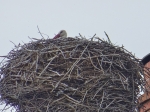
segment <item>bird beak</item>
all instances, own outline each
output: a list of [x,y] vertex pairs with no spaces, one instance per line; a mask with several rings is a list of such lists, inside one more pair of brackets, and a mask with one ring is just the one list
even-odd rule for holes
[[60,37],[60,34],[58,34],[52,39],[55,39]]

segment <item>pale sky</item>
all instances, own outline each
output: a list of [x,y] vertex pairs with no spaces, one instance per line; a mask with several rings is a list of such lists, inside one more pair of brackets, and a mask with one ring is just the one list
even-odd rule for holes
[[[141,58],[149,53],[150,35],[150,0],[8,0],[0,0],[0,37],[1,41],[0,48],[0,56],[6,55],[15,46],[9,41],[13,41],[16,44],[24,42],[27,43],[31,40],[27,37],[29,36],[35,38],[42,38],[38,32],[37,25],[39,26],[41,32],[47,34],[52,39],[56,33],[63,29],[67,31],[69,37],[75,37],[80,33],[87,38],[92,37],[95,33],[98,37],[107,39],[104,33],[105,30],[113,43],[116,43],[116,45],[124,45],[126,49],[136,55],[136,57]],[[0,106],[0,109],[2,109],[2,106]],[[0,57],[0,62],[2,59]]]

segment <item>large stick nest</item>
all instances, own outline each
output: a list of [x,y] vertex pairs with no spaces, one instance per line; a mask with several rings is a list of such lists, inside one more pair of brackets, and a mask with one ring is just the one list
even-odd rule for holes
[[137,106],[137,97],[140,93],[140,89],[142,86],[142,68],[139,64],[139,61],[129,52],[122,47],[116,46],[108,42],[95,37],[90,40],[85,39],[81,38],[73,38],[69,38],[49,39],[41,39],[33,40],[27,44],[15,46],[15,48],[9,52],[9,53],[6,57],[5,61],[2,62],[0,70],[1,79],[0,82],[0,94],[1,96],[0,101],[15,107],[18,112],[128,112],[135,111]]

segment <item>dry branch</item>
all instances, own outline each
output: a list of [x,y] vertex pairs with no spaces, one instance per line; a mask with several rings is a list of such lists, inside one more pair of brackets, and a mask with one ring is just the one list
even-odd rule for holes
[[142,68],[139,63],[139,60],[135,58],[132,54],[122,47],[115,46],[106,41],[102,40],[94,35],[93,39],[90,41],[84,38],[61,38],[53,40],[54,39],[34,39],[29,43],[22,45],[15,46],[15,48],[9,52],[9,54],[4,58],[8,58],[1,63],[0,73],[1,77],[0,84],[0,93],[1,97],[0,100],[1,102],[5,101],[9,105],[16,107],[18,112],[128,112],[135,111],[137,107],[137,97],[140,93],[140,90],[143,86],[143,81],[141,76],[143,73]]

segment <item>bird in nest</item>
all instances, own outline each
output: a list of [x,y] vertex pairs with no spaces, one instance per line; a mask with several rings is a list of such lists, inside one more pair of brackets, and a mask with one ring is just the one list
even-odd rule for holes
[[56,39],[62,37],[67,37],[67,32],[65,30],[61,30],[53,39]]

